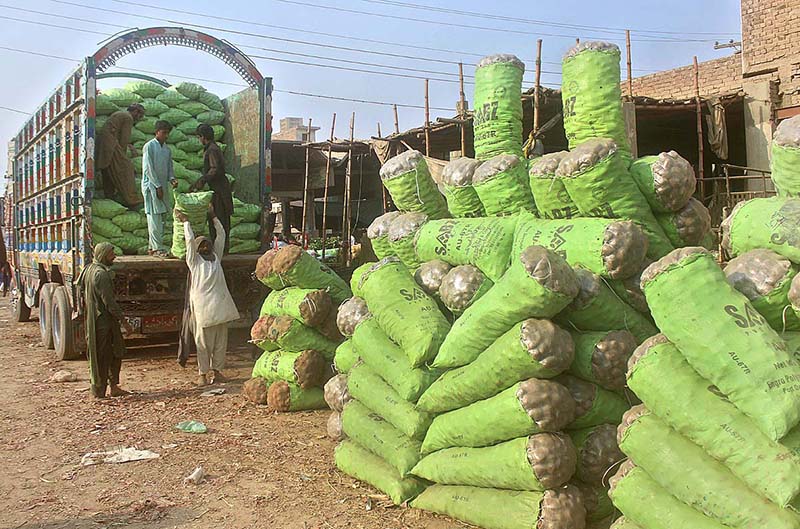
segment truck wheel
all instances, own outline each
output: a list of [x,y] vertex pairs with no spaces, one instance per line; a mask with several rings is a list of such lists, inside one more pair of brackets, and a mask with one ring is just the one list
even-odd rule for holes
[[46,348],[51,350],[54,348],[52,326],[52,315],[53,293],[57,285],[53,283],[46,283],[41,287],[39,295],[39,320],[42,343]]
[[15,297],[11,300],[12,320],[15,322],[22,323],[30,321],[31,308],[26,304],[23,289],[18,289]]
[[73,360],[79,358],[80,354],[76,351],[71,317],[72,313],[66,286],[58,286],[53,293],[53,298],[51,320],[54,349],[58,360]]

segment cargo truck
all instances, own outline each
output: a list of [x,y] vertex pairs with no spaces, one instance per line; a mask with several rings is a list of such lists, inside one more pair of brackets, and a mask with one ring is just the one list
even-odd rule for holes
[[[106,71],[124,56],[146,47],[167,45],[188,47],[211,54],[235,70],[250,87],[224,100],[228,169],[236,178],[235,195],[242,200],[262,205],[261,227],[268,225],[271,184],[271,115],[272,79],[261,75],[252,60],[229,43],[197,31],[173,26],[133,30],[112,38],[93,55],[87,57],[48,97],[15,137],[13,168],[13,228],[9,252],[15,273],[16,293],[11,303],[15,321],[29,321],[32,309],[37,307],[42,341],[60,359],[78,358],[85,349],[84,301],[76,283],[81,271],[92,259],[92,204],[95,188],[94,148],[97,135],[95,105],[98,82],[105,78],[132,75]],[[163,343],[173,340],[180,325],[187,269],[184,261],[147,256],[121,256],[115,261],[115,291],[127,321],[126,340]],[[222,260],[229,286],[241,314],[240,327],[249,326],[264,292],[251,278],[258,255],[228,255]],[[272,236],[263,229],[261,236],[264,245]]]

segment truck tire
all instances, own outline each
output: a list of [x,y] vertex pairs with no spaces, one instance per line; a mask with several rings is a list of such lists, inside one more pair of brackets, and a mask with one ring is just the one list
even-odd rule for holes
[[54,347],[57,360],[73,360],[77,359],[81,356],[76,350],[71,317],[72,313],[66,286],[58,286],[55,290],[52,297],[53,303],[52,302],[51,323]]
[[17,290],[16,295],[11,301],[12,321],[20,323],[30,322],[31,308],[25,303],[25,297],[24,292],[21,288]]
[[46,348],[51,350],[54,348],[52,326],[52,315],[53,293],[57,285],[53,283],[45,283],[41,288],[39,294],[39,323],[42,343]]

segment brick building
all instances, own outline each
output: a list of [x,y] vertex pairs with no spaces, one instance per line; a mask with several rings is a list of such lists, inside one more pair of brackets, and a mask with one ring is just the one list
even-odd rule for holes
[[[800,113],[800,0],[741,0],[742,52],[699,64],[699,90],[702,98],[709,99],[719,96],[741,96],[742,105],[727,106],[728,132],[736,143],[736,136],[741,133],[744,153],[734,162],[756,168],[769,169],[769,147],[774,129],[780,120]],[[686,100],[694,97],[694,68],[692,65],[633,79],[633,95],[659,99]],[[742,130],[731,130],[740,122]],[[623,90],[627,92],[627,85],[623,82]]]

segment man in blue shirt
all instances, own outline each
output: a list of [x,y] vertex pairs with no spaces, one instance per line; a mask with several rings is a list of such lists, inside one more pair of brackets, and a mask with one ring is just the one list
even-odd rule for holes
[[143,150],[142,178],[141,187],[145,205],[144,210],[147,218],[148,230],[148,254],[163,257],[170,256],[163,242],[164,215],[168,210],[168,196],[166,188],[168,182],[173,188],[178,187],[174,172],[171,152],[166,143],[167,139],[172,128],[170,123],[163,120],[156,121],[155,137],[144,145]]

